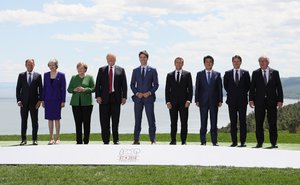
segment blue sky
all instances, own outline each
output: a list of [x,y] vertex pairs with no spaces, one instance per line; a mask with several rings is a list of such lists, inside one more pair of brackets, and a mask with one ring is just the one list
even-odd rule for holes
[[117,64],[125,68],[129,81],[133,68],[139,65],[138,56],[139,51],[146,49],[150,55],[148,64],[157,68],[160,84],[164,84],[166,74],[174,69],[173,61],[175,57],[180,56],[185,59],[184,69],[192,72],[194,81],[197,71],[204,69],[202,60],[205,55],[212,55],[215,59],[214,69],[222,73],[232,68],[231,57],[236,54],[242,55],[243,61],[242,68],[252,71],[258,68],[257,58],[262,55],[268,56],[271,61],[270,66],[280,71],[281,77],[288,77],[299,76],[300,48],[300,2],[285,0],[250,0],[238,1],[234,0],[222,1],[212,0],[208,1],[194,0],[154,0],[150,1],[140,0],[83,0],[79,1],[61,0],[29,0],[23,1],[12,0],[1,2],[0,13],[0,34],[1,40],[0,51],[1,69],[0,82],[15,82],[19,72],[25,71],[24,62],[27,58],[33,58],[37,61],[35,71],[43,73],[48,71],[47,63],[52,58],[57,58],[59,62],[59,71],[65,72],[68,80],[76,71],[76,65],[79,61],[83,61],[89,65],[88,73],[96,77],[98,68],[106,64],[105,55],[110,52],[115,53],[117,57]]

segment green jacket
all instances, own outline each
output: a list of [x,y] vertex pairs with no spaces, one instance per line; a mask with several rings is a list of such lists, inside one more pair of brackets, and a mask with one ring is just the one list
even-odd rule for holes
[[[83,78],[80,78],[79,75],[75,75],[71,78],[67,91],[72,94],[70,105],[75,106],[79,106],[79,100],[81,104],[81,106],[86,106],[93,105],[93,101],[92,94],[95,90],[95,86],[93,77],[91,75],[87,75]],[[84,88],[85,88],[85,92],[80,93],[72,91],[77,87],[81,86]]]

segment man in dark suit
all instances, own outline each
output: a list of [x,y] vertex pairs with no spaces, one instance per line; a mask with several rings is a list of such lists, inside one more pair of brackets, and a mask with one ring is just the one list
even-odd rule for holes
[[252,109],[255,106],[256,135],[257,143],[256,148],[260,148],[263,146],[264,138],[264,129],[263,125],[265,117],[267,111],[267,118],[269,126],[269,131],[271,146],[271,148],[278,148],[277,143],[277,139],[278,135],[277,130],[277,108],[281,108],[283,104],[283,92],[279,72],[269,67],[269,58],[265,56],[261,56],[258,60],[259,62],[260,68],[252,72],[252,79],[250,89],[249,104]]
[[27,144],[27,139],[26,134],[27,128],[28,112],[30,112],[32,123],[32,135],[33,145],[37,145],[38,119],[38,108],[40,107],[42,99],[42,79],[40,74],[33,71],[35,64],[33,59],[26,59],[25,64],[27,71],[19,74],[17,82],[16,91],[16,95],[17,103],[20,108],[21,118],[21,137],[22,141],[21,141],[20,145],[24,145]]
[[200,135],[201,145],[206,145],[207,122],[208,116],[208,110],[210,113],[210,122],[211,124],[210,133],[213,146],[218,146],[217,139],[217,127],[218,107],[221,107],[223,101],[222,82],[220,73],[213,70],[212,69],[214,62],[213,57],[208,55],[203,58],[205,69],[197,73],[196,82],[195,99],[196,105],[200,108],[201,126],[200,131]]
[[178,118],[178,111],[180,115],[181,125],[181,139],[182,145],[185,145],[187,136],[188,128],[188,112],[190,104],[192,100],[193,92],[193,87],[191,73],[182,69],[184,62],[183,58],[177,57],[174,62],[175,66],[175,71],[168,73],[166,80],[165,93],[165,98],[171,121],[171,140],[170,145],[176,145],[177,124]]
[[231,124],[231,136],[232,142],[231,147],[234,147],[238,145],[237,138],[237,118],[239,118],[240,128],[240,140],[241,144],[240,147],[246,147],[246,139],[247,131],[246,118],[248,99],[248,93],[250,86],[250,77],[249,72],[240,68],[242,62],[242,58],[235,54],[232,58],[233,69],[225,72],[224,79],[224,87],[227,93],[227,98],[226,103],[228,104],[229,114]]
[[122,67],[115,65],[116,60],[116,56],[113,54],[107,54],[106,58],[108,65],[100,68],[99,69],[97,77],[96,82],[95,90],[97,103],[99,104],[100,116],[101,130],[101,134],[104,144],[109,144],[110,138],[110,118],[112,121],[112,126],[113,144],[119,144],[119,136],[118,132],[120,112],[120,107],[126,103],[127,95],[127,82],[126,78],[125,71]]
[[142,114],[144,107],[145,107],[149,128],[149,133],[151,144],[156,144],[155,135],[156,129],[154,109],[154,103],[156,98],[155,93],[159,86],[158,81],[158,77],[156,69],[147,65],[149,55],[148,55],[147,51],[141,51],[139,54],[139,58],[141,65],[133,70],[132,75],[130,86],[132,91],[134,95],[132,97],[134,104],[135,123],[134,134],[134,144],[140,144],[139,138],[141,129]]

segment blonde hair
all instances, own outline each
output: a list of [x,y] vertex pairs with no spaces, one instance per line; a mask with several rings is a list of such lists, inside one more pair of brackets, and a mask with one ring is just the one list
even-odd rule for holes
[[79,62],[76,67],[77,69],[82,66],[83,66],[85,70],[86,72],[88,68],[87,64],[83,63],[84,62]]

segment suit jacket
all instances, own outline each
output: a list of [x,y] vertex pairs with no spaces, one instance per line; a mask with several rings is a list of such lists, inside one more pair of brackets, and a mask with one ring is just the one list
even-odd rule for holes
[[195,98],[195,102],[199,102],[200,107],[201,106],[218,106],[219,102],[223,102],[222,82],[220,73],[212,70],[210,84],[208,84],[206,76],[206,72],[207,71],[203,70],[197,73],[196,82]]
[[175,71],[168,73],[166,78],[165,95],[165,99],[166,103],[170,101],[172,105],[183,105],[188,101],[192,102],[193,91],[193,87],[191,73],[187,71],[183,70],[180,78],[179,83],[176,80],[176,69]]
[[17,102],[21,101],[24,106],[29,105],[35,105],[38,101],[42,101],[43,88],[42,83],[42,79],[40,74],[35,72],[33,72],[32,77],[32,81],[30,85],[28,84],[27,79],[27,72],[22,72],[24,73],[20,73],[18,77],[16,89],[16,94]]
[[280,73],[276,70],[269,68],[269,79],[267,85],[265,85],[262,73],[260,68],[252,72],[252,79],[250,88],[249,101],[254,101],[255,106],[260,106],[264,104],[264,100],[266,99],[269,106],[277,106],[277,102],[283,102],[283,93],[282,86],[279,74]]
[[[156,98],[156,97],[155,93],[159,86],[158,81],[158,77],[156,69],[149,66],[147,66],[146,73],[143,80],[141,72],[141,66],[136,68],[135,68],[132,73],[132,76],[130,86],[132,91],[134,95],[132,97],[133,101],[137,103],[143,100],[143,101],[148,102],[154,102]],[[143,98],[141,99],[136,96],[136,95],[138,92],[142,93],[151,92],[151,95],[147,98]]]
[[229,105],[247,105],[248,101],[248,92],[250,88],[250,76],[248,71],[241,69],[240,70],[240,77],[238,85],[235,83],[234,76],[234,69],[228,71],[226,71],[224,77],[223,82],[224,80],[224,89],[226,90],[227,94],[227,98],[226,103]]
[[54,79],[52,83],[51,82],[51,77],[50,72],[48,72],[44,74],[44,78],[43,99],[45,101],[52,101],[52,100],[56,101],[65,102],[66,96],[66,83],[65,74],[60,72],[57,72],[56,78]]
[[[93,77],[90,75],[85,75],[83,79],[78,76],[80,75],[75,75],[71,78],[67,91],[72,94],[71,100],[70,103],[71,106],[79,106],[79,104],[82,106],[89,106],[93,105],[93,99],[91,94],[95,91],[95,86]],[[74,92],[73,90],[77,87],[78,87],[81,86],[84,88],[85,88],[85,92]]]
[[[96,81],[95,92],[95,97],[101,97],[104,105],[109,103],[109,74],[108,69],[109,71],[109,66],[105,66],[100,68],[99,68],[97,77]],[[114,85],[113,83],[114,88],[115,102],[121,103],[122,98],[126,98],[127,100],[127,82],[126,78],[125,71],[122,67],[116,66],[115,65],[114,74]]]

